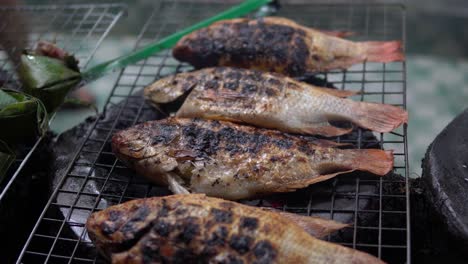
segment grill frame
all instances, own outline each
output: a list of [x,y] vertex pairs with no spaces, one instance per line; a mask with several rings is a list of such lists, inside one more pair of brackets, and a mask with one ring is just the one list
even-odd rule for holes
[[[79,60],[79,65],[81,69],[85,68],[89,63],[102,42],[118,21],[124,14],[126,6],[122,4],[114,3],[110,4],[82,4],[60,5],[34,5],[0,6],[0,14],[12,15],[16,13],[22,16],[27,16],[29,20],[33,19],[35,23],[30,21],[26,22],[29,33],[35,37],[27,40],[21,39],[27,49],[31,49],[37,41],[43,39],[51,41],[47,36],[55,35],[53,39],[56,41],[57,45],[70,53],[75,55]],[[17,153],[17,157],[7,173],[4,180],[0,186],[0,203],[8,193],[11,187],[20,175],[22,170],[28,165],[29,160],[44,139],[45,135],[37,138],[35,141],[22,145]],[[8,60],[5,49],[0,47],[0,70],[4,71],[8,74],[5,82],[8,87],[14,89],[22,89],[13,70],[19,66]],[[92,39],[94,38],[88,48],[82,45],[83,41]],[[80,44],[77,48],[69,44],[75,40],[79,40]],[[0,32],[7,27],[8,22],[4,22],[0,27]],[[43,21],[51,15],[53,19]],[[55,114],[49,120],[53,122]],[[63,38],[67,35],[67,41]],[[78,25],[73,26],[74,22]]]
[[[64,172],[56,183],[54,191],[36,224],[21,253],[18,263],[34,255],[46,262],[89,263],[98,263],[103,261],[96,253],[83,230],[84,222],[71,222],[74,210],[91,212],[102,209],[101,202],[103,198],[118,204],[129,199],[168,194],[161,188],[155,187],[131,172],[127,181],[112,177],[119,170],[129,171],[123,164],[116,160],[108,149],[110,137],[119,127],[119,122],[126,122],[129,126],[144,121],[140,119],[145,111],[152,111],[135,92],[150,82],[171,73],[192,69],[188,65],[179,63],[172,58],[169,51],[165,51],[139,63],[121,70],[117,80],[107,101],[102,115],[94,121]],[[386,250],[396,250],[400,254],[405,254],[403,262],[410,263],[409,180],[407,137],[407,126],[405,125],[394,132],[385,134],[376,134],[382,147],[393,146],[397,149],[395,153],[396,164],[395,171],[404,177],[390,179],[360,176],[349,178],[339,177],[329,181],[331,205],[330,209],[315,208],[312,201],[314,193],[310,193],[306,207],[297,207],[286,204],[282,205],[283,210],[310,215],[327,214],[332,218],[340,213],[353,215],[352,226],[345,231],[352,234],[352,242],[338,241],[342,244],[359,249],[367,249],[379,257],[385,256]],[[311,4],[304,6],[300,3],[291,4],[291,12],[282,12],[289,7],[285,4],[279,11],[279,15],[293,18],[299,22],[304,19],[307,25],[327,29],[336,29],[356,31],[352,23],[356,18],[353,12],[365,12],[364,30],[357,30],[357,39],[379,40],[388,39],[396,32],[388,33],[394,28],[387,29],[389,13],[394,12],[400,17],[396,23],[401,40],[406,44],[405,11],[403,5],[392,3],[365,3],[351,4],[351,0],[345,3]],[[342,71],[333,71],[317,75],[341,89],[361,90],[361,95],[356,99],[383,102],[399,100],[396,104],[406,109],[406,62],[388,63],[367,63]],[[196,10],[203,10],[206,6],[189,1],[185,6],[179,1],[169,2],[159,1],[158,5],[142,28],[135,45],[137,48],[201,19],[224,9],[227,5],[217,4],[207,12],[197,13]],[[370,25],[377,9],[383,12],[383,33],[374,35]],[[384,239],[386,232],[403,233],[405,243],[396,245],[387,244]],[[377,231],[377,243],[364,243],[357,237],[364,230]],[[323,14],[328,20],[321,20],[320,15],[310,24],[307,11],[302,11],[303,16],[294,16],[294,4],[299,10],[314,9],[314,14]],[[50,247],[42,251],[32,249],[33,240],[38,238],[53,241]],[[104,192],[106,186],[116,183],[124,185],[122,195],[111,195]],[[384,222],[389,216],[403,217],[404,226],[390,227],[384,226]],[[342,210],[335,207],[341,199],[352,199],[355,203],[354,210]],[[68,243],[74,243],[73,250],[69,255],[54,254],[55,248]],[[372,214],[377,215],[377,226],[362,224],[359,215]],[[55,235],[38,234],[44,225],[56,225],[52,223],[61,225]],[[70,178],[79,178],[82,183],[76,190],[65,190],[64,187]],[[96,194],[86,192],[87,183],[102,181],[100,191]],[[109,126],[105,118],[110,107],[119,107],[117,116]],[[360,209],[361,200],[377,200],[378,209]],[[404,210],[388,209],[384,210],[386,201],[398,201],[403,204]],[[78,238],[70,238],[62,232],[68,226],[77,227]],[[357,129],[358,139],[350,141],[360,147],[366,144],[362,129]],[[378,193],[361,193],[360,189],[367,184],[376,184]],[[345,182],[355,182],[355,191],[336,191]],[[139,195],[126,195],[127,191],[138,185],[147,191]],[[94,196],[91,207],[79,205],[81,198]],[[49,211],[59,209],[66,217],[62,219],[49,216]],[[65,194],[70,195],[72,200],[71,204],[60,203],[58,197]],[[74,174],[74,170],[80,166],[91,168],[85,175]],[[107,169],[106,176],[101,178],[91,175],[99,168]],[[403,189],[401,193],[387,190],[386,185],[398,185]],[[88,142],[99,144],[98,150],[91,151],[86,150]],[[134,101],[138,107],[130,110],[136,115],[131,117],[126,116],[125,112],[131,107]],[[96,156],[91,163],[83,162],[81,156]],[[94,137],[97,130],[106,131],[104,139]],[[197,14],[192,17],[186,15],[184,21],[174,14]],[[344,20],[339,17],[342,10],[346,10],[348,17]],[[81,251],[92,254],[87,257],[80,256]],[[99,161],[105,156],[111,156],[107,162]],[[383,77],[380,81],[370,78],[378,75]],[[337,142],[350,142],[338,136]],[[401,78],[392,79],[388,77],[401,74]],[[399,86],[402,91],[397,91],[393,86]],[[381,91],[373,86],[381,85]],[[337,241],[334,236],[327,239]],[[161,25],[157,25],[161,21],[165,22]],[[333,20],[332,24],[325,23]]]

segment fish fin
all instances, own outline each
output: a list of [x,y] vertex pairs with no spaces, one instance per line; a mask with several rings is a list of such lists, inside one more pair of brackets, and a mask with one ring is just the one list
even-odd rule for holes
[[352,144],[350,143],[341,143],[329,140],[323,139],[317,139],[313,141],[312,140],[312,144],[322,147],[332,147],[330,148],[339,147],[352,146]]
[[335,69],[346,69],[353,65],[360,63],[361,63],[366,60],[362,57],[364,56],[355,56],[351,57],[340,57],[336,58],[325,66],[322,70],[327,71]]
[[164,176],[166,176],[166,180],[168,184],[168,188],[175,194],[188,194],[191,193],[176,180],[181,178],[177,175],[173,173],[168,173]]
[[290,213],[275,209],[271,208],[261,208],[264,210],[272,212],[277,214],[286,219],[295,223],[305,230],[308,233],[312,236],[318,238],[322,238],[328,235],[348,226],[350,225],[337,222],[333,220],[326,219],[318,217],[308,216]]
[[324,122],[323,125],[317,126],[304,127],[300,129],[301,132],[306,134],[315,135],[320,135],[328,137],[338,136],[350,133],[353,129],[353,128],[352,124],[349,128],[342,128],[334,126],[327,122]]
[[320,175],[311,179],[306,179],[298,180],[294,182],[287,184],[287,186],[282,187],[278,189],[274,191],[281,192],[290,192],[299,189],[305,188],[309,186],[310,185],[330,179],[339,175],[349,173],[354,171],[357,169],[348,169],[350,170],[346,170],[332,173]]
[[356,91],[342,90],[329,88],[323,87],[314,87],[314,89],[337,97],[344,98],[358,94],[360,92]]
[[342,150],[344,151],[348,151],[353,153],[352,157],[349,161],[349,166],[352,166],[355,170],[366,171],[381,176],[388,174],[393,168],[394,159],[393,155],[393,151],[376,149],[363,149],[359,150],[352,149],[348,150]]
[[331,30],[333,31],[323,30],[317,30],[320,31],[322,33],[330,36],[342,38],[351,36],[355,35],[355,32],[349,31],[339,31]]
[[[343,154],[350,157],[347,161],[342,164],[342,168],[338,168],[335,166],[327,168],[323,168],[325,172],[319,176],[309,179],[303,179],[290,183],[284,186],[275,191],[282,192],[289,192],[298,189],[304,188],[315,183],[327,180],[342,174],[346,174],[357,170],[369,172],[381,176],[383,176],[390,172],[393,168],[393,164],[394,160],[392,151],[386,151],[378,149],[350,149],[348,150],[341,150],[347,152]],[[328,170],[331,173],[327,173]]]
[[364,47],[366,59],[367,61],[376,62],[384,62],[382,63],[397,61],[404,61],[405,57],[402,51],[402,43],[399,41],[385,41],[381,42],[377,41],[371,41],[367,42],[360,42],[361,47]]
[[352,121],[358,125],[365,128],[378,132],[389,132],[403,124],[408,122],[408,112],[403,109],[402,108],[386,104],[382,104],[363,102],[355,102],[352,107]]

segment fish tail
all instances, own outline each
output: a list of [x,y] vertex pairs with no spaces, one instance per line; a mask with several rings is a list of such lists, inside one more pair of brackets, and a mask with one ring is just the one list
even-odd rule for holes
[[361,149],[357,150],[347,150],[354,153],[353,158],[349,159],[350,164],[355,170],[366,171],[381,176],[383,176],[390,172],[393,168],[394,159],[393,156],[393,151],[384,150],[376,149]]
[[355,35],[355,33],[351,31],[333,31],[323,30],[319,30],[320,32],[330,36],[342,38],[349,37]]
[[361,42],[360,44],[364,48],[367,61],[374,62],[384,62],[382,63],[397,61],[404,61],[405,57],[402,51],[402,43],[399,41],[381,41],[383,42],[375,41],[370,41],[368,42]]
[[403,124],[408,122],[408,112],[401,108],[392,105],[364,102],[355,102],[352,107],[352,121],[361,127],[369,129],[378,132],[389,132]]

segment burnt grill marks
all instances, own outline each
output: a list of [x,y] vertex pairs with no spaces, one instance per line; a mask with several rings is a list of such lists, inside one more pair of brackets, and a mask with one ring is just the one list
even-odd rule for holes
[[313,156],[315,153],[315,149],[309,146],[307,143],[303,142],[303,144],[299,144],[298,146],[298,150],[310,156]]
[[200,226],[198,222],[198,219],[194,217],[187,217],[181,224],[181,231],[179,235],[177,237],[178,242],[189,243],[197,236],[200,235]]
[[247,20],[219,23],[208,28],[202,29],[185,38],[174,49],[173,54],[177,59],[190,62],[197,68],[220,65],[228,65],[244,67],[250,67],[260,64],[272,69],[279,66],[286,73],[294,75],[299,75],[306,72],[308,59],[310,54],[309,49],[305,40],[308,36],[304,30],[298,27],[289,26],[266,22],[262,20]]
[[113,222],[119,220],[122,216],[122,211],[114,210],[110,210],[112,211],[108,211],[109,218],[110,219],[108,220]]
[[144,228],[142,228],[133,233],[124,233],[124,240],[118,244],[116,244],[112,251],[113,252],[121,252],[126,251],[133,247],[136,244],[146,235],[148,231],[150,231],[153,226],[154,222],[150,221]]
[[160,126],[159,124],[157,131],[153,137],[152,137],[151,141],[153,145],[158,144],[167,144],[173,140],[176,136],[177,129],[178,128],[173,125],[167,124],[161,124]]
[[170,263],[174,263],[174,264],[178,263],[183,264],[190,263],[194,263],[194,259],[196,259],[197,255],[189,249],[187,248],[181,248],[177,249]]
[[[304,40],[304,36],[300,35],[296,35],[293,39],[290,44],[293,48],[289,48],[289,60],[287,72],[291,75],[295,76],[302,75],[307,72],[307,63],[310,53],[307,45]],[[301,29],[297,31],[302,31]]]
[[219,88],[219,84],[218,80],[212,79],[213,80],[206,81],[205,84],[205,88],[208,89],[217,89]]
[[108,237],[117,231],[117,226],[114,224],[116,223],[110,222],[105,221],[101,223],[100,228],[102,230],[102,234],[107,237]]
[[161,206],[159,209],[158,213],[158,217],[164,217],[168,216],[169,208],[167,202],[167,200],[166,199],[162,199]]
[[233,91],[237,90],[237,89],[239,86],[239,82],[236,80],[230,80],[225,82],[223,88],[225,88]]
[[240,227],[248,230],[253,231],[257,229],[258,227],[258,219],[250,217],[242,217],[240,221]]
[[[153,125],[154,129],[149,136],[160,145],[166,144],[175,150],[191,150],[191,158],[203,158],[214,157],[217,153],[235,155],[241,153],[247,153],[256,154],[268,148],[275,147],[281,150],[289,150],[292,148],[312,156],[315,152],[314,147],[305,141],[292,137],[287,137],[280,133],[276,133],[268,130],[249,127],[244,127],[216,121],[204,120],[196,119],[180,121],[176,119],[169,119],[165,122],[159,121],[155,121]],[[171,128],[168,127],[167,123],[173,123]],[[157,134],[161,131],[164,131],[162,135]],[[163,142],[170,141],[167,143]]]
[[132,235],[136,231],[136,225],[140,223],[145,222],[146,219],[150,213],[151,209],[145,204],[140,207],[139,208],[127,222],[121,227],[120,231],[126,235],[128,234]]
[[263,240],[257,243],[253,248],[253,253],[256,259],[253,263],[258,264],[267,264],[272,263],[275,259],[277,255],[277,251],[269,241]]
[[210,211],[214,218],[217,223],[232,223],[233,219],[233,215],[232,212],[225,210],[218,209],[216,208],[212,208]]
[[219,226],[212,234],[210,238],[207,241],[207,245],[211,247],[214,246],[220,246],[225,245],[228,234],[228,229],[224,226]]
[[293,140],[286,138],[280,138],[270,137],[266,135],[259,133],[249,133],[228,127],[226,127],[218,131],[221,139],[226,142],[225,149],[229,152],[234,153],[243,152],[256,153],[268,145],[272,144],[282,149],[290,149],[293,145]]
[[163,220],[158,220],[154,225],[153,229],[156,233],[162,237],[168,237],[168,236],[170,232],[171,227],[170,223],[167,222]]
[[250,250],[252,243],[254,240],[252,237],[244,235],[232,235],[229,241],[229,246],[240,254],[242,255],[246,253]]
[[205,66],[213,66],[217,65],[221,55],[220,51],[222,51],[219,46],[215,49],[214,43],[216,39],[213,39],[210,35],[210,28],[203,28],[195,33],[183,39],[173,50],[173,56],[177,59],[189,62],[198,68]]
[[158,243],[155,241],[150,240],[146,242],[148,243],[143,244],[141,248],[142,258],[142,260],[143,264],[149,264],[161,261],[161,257],[160,255]]
[[231,255],[230,255],[227,257],[226,264],[243,264],[244,262],[243,260],[235,256]]
[[182,129],[183,135],[184,140],[186,141],[187,145],[186,147],[195,151],[201,156],[208,155],[213,155],[218,151],[219,147],[219,139],[217,133],[210,129],[199,128],[196,124],[191,124],[186,126]]
[[255,94],[257,91],[257,85],[255,84],[243,83],[242,86],[242,93],[247,95],[251,94]]

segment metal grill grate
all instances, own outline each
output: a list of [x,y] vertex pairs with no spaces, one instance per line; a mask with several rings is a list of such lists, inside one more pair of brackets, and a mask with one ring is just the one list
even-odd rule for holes
[[[21,85],[17,80],[15,70],[18,65],[8,58],[8,54],[14,54],[26,48],[31,48],[40,40],[55,41],[58,45],[76,56],[80,62],[80,68],[85,68],[96,51],[102,41],[123,13],[123,6],[119,4],[98,4],[96,5],[46,5],[12,6],[0,6],[0,35],[2,39],[0,49],[0,86],[15,89],[21,89]],[[27,162],[42,140],[40,137],[37,141],[20,147],[17,152],[17,158],[9,170],[1,186],[0,202],[4,197]]]
[[[98,255],[84,228],[85,221],[92,212],[132,199],[170,194],[165,188],[154,186],[118,161],[111,151],[109,142],[114,132],[149,119],[163,117],[145,104],[138,90],[165,75],[192,69],[189,65],[179,63],[171,57],[171,51],[166,51],[122,70],[107,102],[104,115],[93,123],[84,141],[55,185],[55,190],[29,238],[19,259],[22,263],[94,263],[103,261]],[[352,136],[337,138],[340,142],[352,142],[357,148],[378,147],[394,150],[395,160],[394,174],[382,178],[362,173],[341,176],[293,193],[278,195],[260,200],[244,201],[250,204],[269,206],[278,204],[285,210],[301,214],[314,215],[341,220],[351,225],[327,239],[368,252],[392,263],[410,263],[410,242],[406,126],[387,134],[374,134],[358,128]],[[288,17],[306,25],[326,29],[354,31],[353,40],[405,40],[405,14],[402,5],[386,4],[328,4],[320,5],[295,3],[283,5],[276,15]],[[406,89],[405,62],[385,63],[367,63],[355,66],[345,71],[335,71],[318,75],[340,89],[357,90],[361,92],[357,100],[380,102],[406,107]],[[225,9],[227,4],[200,3],[173,1],[160,1],[139,35],[136,48]]]

